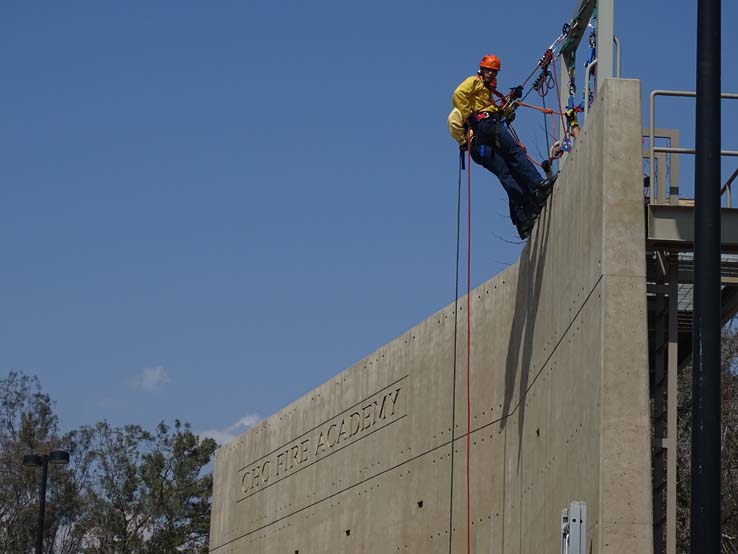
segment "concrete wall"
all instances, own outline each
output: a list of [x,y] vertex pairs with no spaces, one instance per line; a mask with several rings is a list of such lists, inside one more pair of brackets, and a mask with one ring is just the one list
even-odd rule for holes
[[[472,552],[521,553],[559,553],[560,511],[573,500],[584,500],[588,507],[588,553],[648,553],[652,551],[650,449],[643,202],[642,198],[640,82],[608,79],[594,105],[581,137],[564,165],[554,193],[517,264],[474,290],[471,295],[471,417],[470,456]],[[217,452],[210,549],[215,554],[440,553],[466,553],[466,298],[459,303],[456,393],[454,418],[454,305],[445,308]]]

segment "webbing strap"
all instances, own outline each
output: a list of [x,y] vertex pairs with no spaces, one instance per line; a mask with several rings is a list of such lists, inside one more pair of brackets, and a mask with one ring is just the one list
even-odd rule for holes
[[460,156],[458,177],[457,208],[456,243],[456,258],[455,287],[454,296],[455,300],[454,309],[454,332],[453,365],[452,408],[450,468],[449,523],[448,531],[449,547],[449,554],[452,554],[453,516],[454,480],[455,444],[456,422],[456,395],[457,373],[457,352],[458,318],[459,280],[459,272],[461,220],[461,176],[464,169],[464,152],[460,150]]
[[[471,406],[470,360],[471,356],[470,278],[471,268],[471,139],[471,133],[467,131],[467,163],[466,167],[467,177],[467,356],[466,393],[467,403],[466,458],[466,488],[467,554],[471,554],[471,503],[470,482],[471,466],[470,462]],[[461,174],[464,167],[463,153],[460,159],[457,200],[457,233],[456,256],[456,271],[454,317],[453,383],[451,443],[451,460],[448,543],[449,554],[452,554],[453,516],[455,443],[456,437],[456,403],[458,323],[459,278],[461,203]]]

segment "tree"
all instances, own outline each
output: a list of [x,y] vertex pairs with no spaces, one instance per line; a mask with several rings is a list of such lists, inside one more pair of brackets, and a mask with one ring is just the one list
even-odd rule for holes
[[33,500],[31,476],[22,468],[20,461],[27,445],[31,448],[35,447],[40,437],[47,436],[55,431],[56,422],[48,416],[50,412],[50,400],[40,394],[40,388],[36,380],[11,372],[7,378],[0,381],[0,553],[21,552],[32,543],[33,537],[31,533],[34,513],[32,509]]
[[[40,472],[22,466],[23,455],[33,452],[44,453],[68,446],[58,432],[58,419],[53,410],[53,404],[49,396],[43,393],[38,379],[13,371],[5,378],[0,380],[0,554],[23,554],[33,549],[37,522]],[[45,543],[47,552],[52,552],[57,541],[62,547],[67,543],[66,539],[57,540],[60,529],[69,523],[67,515],[73,513],[77,495],[77,488],[71,472],[65,468],[54,467],[49,470],[47,493]]]
[[61,493],[55,503],[58,507],[54,514],[58,519],[58,524],[53,542],[55,550],[48,550],[57,554],[79,554],[82,550],[82,546],[88,538],[94,517],[93,504],[90,500],[94,492],[92,475],[96,452],[92,448],[94,436],[88,429],[84,428],[67,433],[62,440],[62,448],[70,452],[70,463],[67,469],[69,477],[64,487],[59,489]]
[[211,504],[212,479],[209,466],[217,444],[210,438],[201,439],[192,432],[190,424],[176,420],[173,427],[160,423],[153,434],[136,424],[117,428],[104,421],[59,436],[58,423],[51,399],[43,393],[38,378],[11,371],[6,379],[0,379],[0,554],[29,554],[33,551],[38,512],[38,492],[40,472],[22,466],[23,455],[31,452],[44,453],[60,448],[70,452],[70,465],[63,467],[49,467],[44,548],[46,554],[201,554],[207,553]]
[[173,429],[161,422],[153,435],[135,424],[113,429],[107,422],[98,423],[95,428],[86,428],[84,433],[93,435],[93,490],[90,496],[92,518],[84,552],[92,554],[177,554],[184,553],[197,554],[207,552],[211,505],[212,475],[205,471],[216,448],[216,442],[208,438],[201,440],[193,434],[188,423],[183,424],[177,419]]
[[[738,332],[729,326],[722,331],[721,362],[721,432],[722,436],[721,459],[721,485],[722,489],[721,512],[721,553],[726,554],[738,554]],[[678,383],[677,494],[677,549],[680,554],[689,554],[689,545],[690,476],[691,460],[691,398],[692,368],[690,363],[680,373]]]
[[150,493],[152,522],[152,535],[147,544],[147,551],[152,554],[177,553],[183,551],[194,553],[207,553],[210,521],[210,500],[212,488],[212,474],[202,471],[209,463],[217,446],[214,440],[207,438],[201,441],[192,432],[189,424],[176,420],[173,430],[162,422],[157,428],[154,451],[144,456],[142,476]]
[[146,533],[150,526],[149,494],[141,478],[140,467],[143,462],[143,450],[150,447],[153,437],[138,425],[129,425],[122,428],[114,428],[104,421],[99,423],[93,428],[83,427],[82,432],[91,438],[90,445],[93,458],[91,476],[93,483],[88,499],[91,509],[90,525],[83,552],[106,554],[131,554],[143,552]]

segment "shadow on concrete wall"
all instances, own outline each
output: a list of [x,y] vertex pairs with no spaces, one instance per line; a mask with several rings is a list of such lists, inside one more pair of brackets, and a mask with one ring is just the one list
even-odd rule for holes
[[[549,206],[542,214],[537,226],[537,232],[522,251],[518,264],[517,281],[513,320],[507,351],[504,401],[500,424],[501,430],[506,427],[508,419],[517,411],[518,422],[518,454],[517,465],[520,466],[523,427],[525,416],[525,399],[531,379],[531,363],[536,323],[549,241],[549,233],[551,226],[552,213]],[[518,369],[520,367],[520,385],[517,399],[513,398]]]

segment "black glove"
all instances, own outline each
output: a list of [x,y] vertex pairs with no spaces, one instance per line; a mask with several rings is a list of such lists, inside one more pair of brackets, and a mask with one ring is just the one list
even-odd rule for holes
[[510,91],[509,95],[513,100],[517,99],[522,98],[523,94],[523,87],[521,86],[517,86],[517,87],[510,89]]
[[541,167],[545,173],[549,173],[551,169],[551,161],[547,159],[548,160],[544,160],[541,164]]

